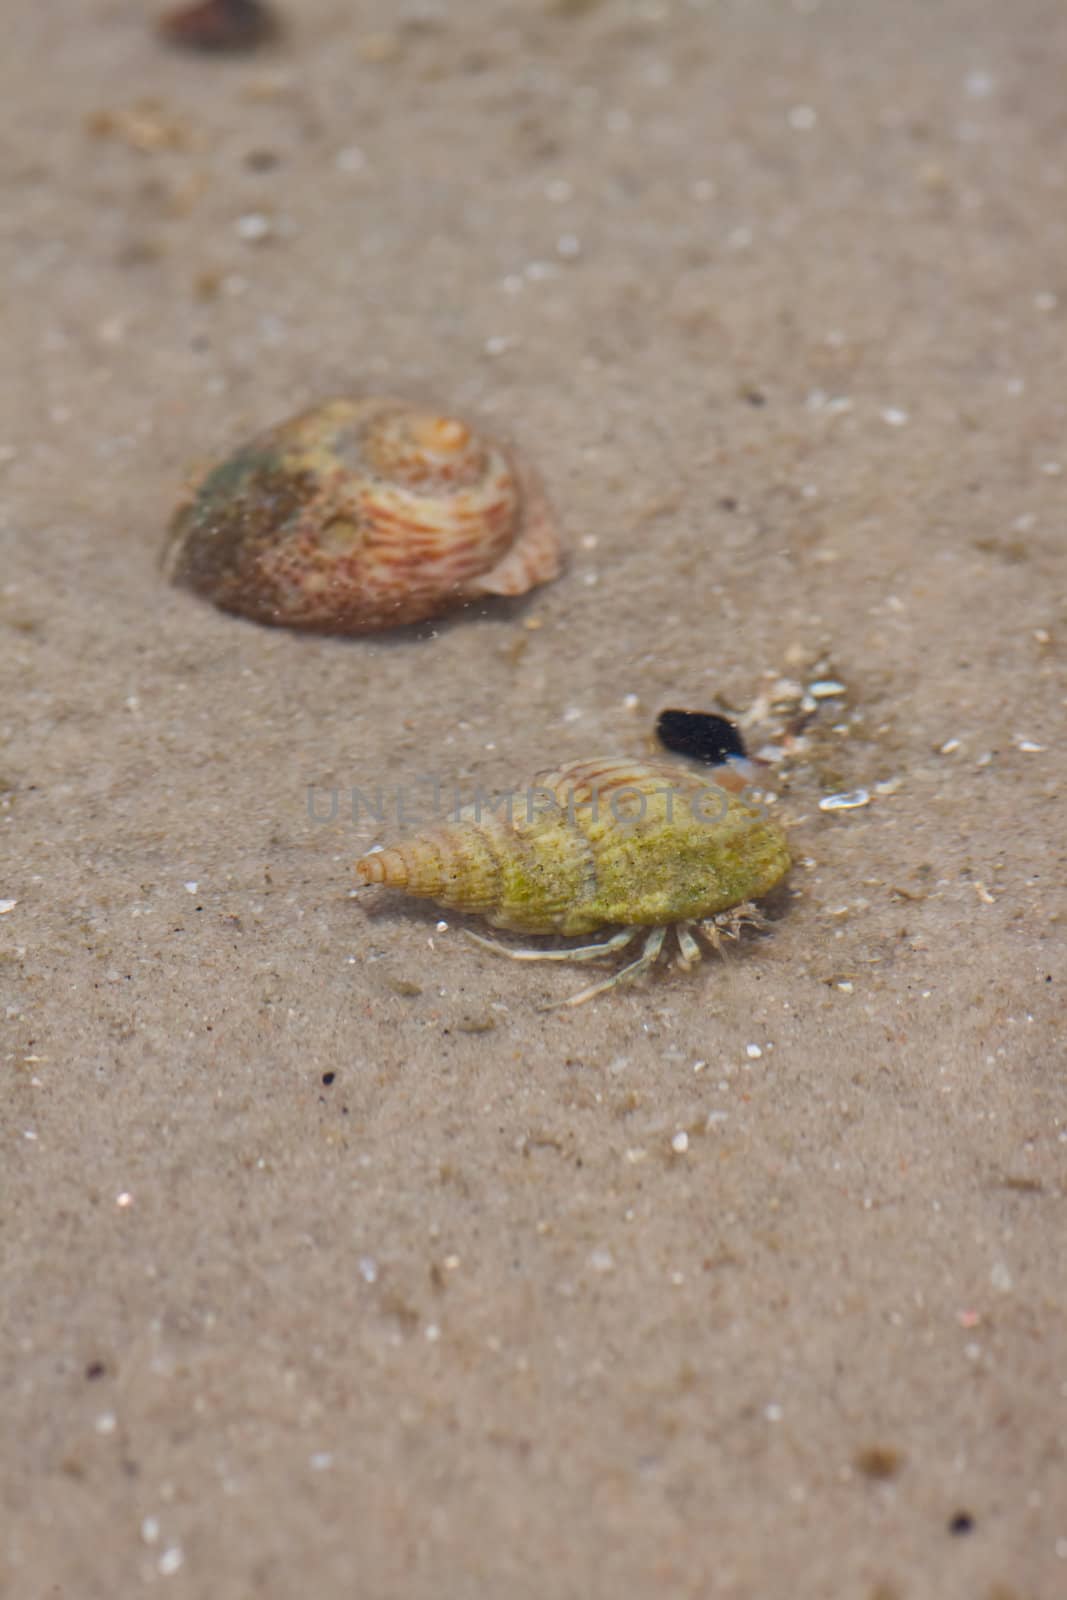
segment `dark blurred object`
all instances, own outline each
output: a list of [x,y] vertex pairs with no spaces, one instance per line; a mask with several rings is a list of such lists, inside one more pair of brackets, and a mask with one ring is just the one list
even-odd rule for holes
[[711,766],[718,766],[731,759],[746,760],[746,754],[740,732],[734,724],[724,717],[717,714],[676,710],[664,710],[657,719],[655,734],[664,748]]
[[159,21],[158,31],[171,43],[184,48],[211,53],[237,53],[249,51],[277,37],[280,30],[277,18],[271,9],[259,0],[199,0],[191,5],[184,5],[165,14]]

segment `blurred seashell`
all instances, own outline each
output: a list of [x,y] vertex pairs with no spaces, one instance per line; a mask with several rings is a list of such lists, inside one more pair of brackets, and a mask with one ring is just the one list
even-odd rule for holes
[[462,809],[456,817],[391,847],[366,853],[355,865],[364,883],[380,884],[486,920],[493,926],[524,934],[582,936],[615,926],[621,930],[602,943],[567,949],[518,949],[478,940],[517,959],[587,960],[624,948],[642,928],[649,931],[640,957],[614,977],[581,992],[567,1003],[578,1003],[648,969],[660,956],[668,927],[674,926],[683,967],[701,959],[694,929],[715,945],[760,918],[749,902],[769,893],[784,877],[792,863],[784,833],[753,796],[730,791],[702,773],[667,762],[606,758],[574,762],[535,776],[524,789]]
[[195,0],[166,13],[159,21],[159,32],[171,43],[194,50],[223,53],[247,51],[276,37],[280,29],[275,14],[262,0]]
[[559,574],[560,556],[555,523],[539,484],[508,452],[458,419],[414,409],[402,400],[339,398],[326,402],[261,434],[209,471],[174,514],[163,560],[170,578],[227,610],[265,623],[340,633],[363,633],[426,620],[485,596],[518,596]]

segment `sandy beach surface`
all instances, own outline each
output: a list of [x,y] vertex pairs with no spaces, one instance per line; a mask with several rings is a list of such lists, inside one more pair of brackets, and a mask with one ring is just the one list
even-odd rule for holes
[[[0,534],[0,1259],[0,1593],[12,1600],[115,1600],[120,1597],[598,1600],[1056,1600],[1067,1592],[1067,1081],[1064,1043],[1067,366],[1067,10],[1052,0],[608,0],[290,1],[280,42],[218,60],[168,47],[134,0],[13,4],[0,63]],[[797,864],[765,938],[571,1010],[544,1011],[591,971],[505,962],[470,944],[457,920],[354,885],[353,859],[391,833],[350,798],[431,774],[469,794],[577,757],[645,753],[663,706],[729,708],[779,761],[771,776]],[[565,529],[567,572],[528,598],[372,640],[300,636],[230,618],[160,578],[162,534],[189,472],[303,406],[345,392],[399,392],[485,420],[538,467]],[[832,679],[799,737],[799,695]],[[826,796],[859,791],[867,803],[826,811]]]

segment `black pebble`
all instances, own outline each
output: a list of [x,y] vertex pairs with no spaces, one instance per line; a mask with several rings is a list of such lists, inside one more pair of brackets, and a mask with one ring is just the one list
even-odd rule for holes
[[973,1531],[975,1524],[973,1516],[965,1511],[958,1511],[950,1520],[948,1526],[950,1533],[957,1536],[965,1535]]
[[720,765],[732,756],[744,758],[746,753],[739,730],[725,717],[710,713],[675,710],[665,710],[659,714],[656,725],[656,735],[665,748],[712,766]]

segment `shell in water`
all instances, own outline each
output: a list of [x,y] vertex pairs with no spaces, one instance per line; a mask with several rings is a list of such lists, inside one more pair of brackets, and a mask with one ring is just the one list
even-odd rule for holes
[[622,948],[640,928],[650,929],[641,957],[615,977],[571,998],[576,1003],[646,969],[660,956],[666,928],[675,925],[684,967],[701,955],[690,929],[697,928],[717,945],[723,932],[735,935],[742,922],[759,920],[747,903],[768,893],[783,879],[791,864],[785,835],[741,785],[743,780],[726,771],[716,780],[668,762],[606,758],[576,762],[536,775],[524,789],[467,807],[455,819],[357,861],[356,870],[365,883],[381,884],[487,920],[492,926],[525,934],[589,935],[614,926],[623,929],[610,940],[575,950],[515,950],[493,945],[518,958],[589,959]]
[[559,545],[554,522],[539,485],[501,448],[458,419],[419,411],[400,400],[339,398],[325,403],[260,435],[208,472],[173,516],[164,561],[168,576],[227,610],[264,623],[341,633],[364,633],[428,619],[483,596],[517,596],[560,572]]

